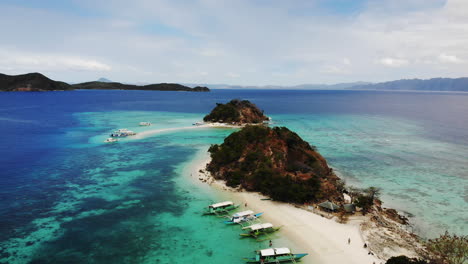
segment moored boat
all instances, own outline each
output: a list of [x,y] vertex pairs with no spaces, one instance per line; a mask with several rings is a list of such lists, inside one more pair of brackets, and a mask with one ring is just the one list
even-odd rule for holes
[[140,121],[139,126],[150,126],[153,124],[150,122],[141,122]]
[[224,214],[239,207],[239,205],[235,205],[232,201],[225,201],[223,202],[217,203],[209,205],[205,210],[204,215],[213,214]]
[[268,248],[256,251],[256,256],[253,258],[244,258],[244,261],[248,263],[272,263],[289,262],[293,262],[297,261],[301,259],[309,253],[293,254],[289,248]]
[[119,140],[114,138],[110,137],[112,138],[108,138],[103,142],[108,143],[116,142]]
[[136,135],[136,133],[130,130],[126,129],[119,129],[110,134],[111,137],[124,137]]
[[278,231],[281,227],[275,227],[270,223],[264,223],[260,224],[256,224],[241,228],[244,230],[248,230],[248,233],[242,233],[239,235],[246,237],[252,237],[257,238],[258,236]]
[[253,211],[249,210],[248,211],[244,211],[233,214],[230,220],[224,222],[227,224],[239,224],[243,222],[253,221],[259,218],[263,213],[259,213],[255,214]]

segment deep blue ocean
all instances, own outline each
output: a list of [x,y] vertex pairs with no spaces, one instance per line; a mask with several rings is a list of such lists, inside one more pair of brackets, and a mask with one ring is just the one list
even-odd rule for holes
[[[216,219],[199,216],[202,206],[221,198],[188,182],[183,169],[211,144],[218,143],[235,130],[224,129],[168,132],[136,140],[107,144],[101,142],[115,129],[126,128],[141,132],[146,129],[184,127],[202,119],[217,103],[237,98],[251,100],[273,118],[274,125],[286,126],[314,145],[347,182],[358,187],[376,186],[382,188],[383,205],[410,213],[415,232],[425,237],[433,237],[447,230],[460,234],[468,235],[468,93],[435,93],[413,92],[253,90],[215,90],[209,93],[140,91],[84,91],[29,93],[0,93],[0,196],[0,263],[183,263],[189,261],[196,263],[241,263],[240,258],[263,245],[253,242],[237,241],[237,227],[225,227]],[[137,127],[140,121],[150,121],[155,125],[149,128]]]

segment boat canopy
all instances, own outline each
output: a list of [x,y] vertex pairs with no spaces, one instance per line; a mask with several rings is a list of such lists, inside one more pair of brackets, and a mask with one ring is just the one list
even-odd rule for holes
[[254,212],[250,210],[245,211],[239,212],[233,215],[233,217],[241,217],[250,215],[254,214]]
[[222,202],[210,205],[209,207],[212,208],[226,207],[227,206],[235,204],[231,201],[224,201],[226,202]]
[[289,248],[270,248],[266,249],[260,250],[260,255],[263,256],[273,256],[278,255],[291,254],[291,252]]
[[251,231],[253,231],[263,229],[270,228],[274,226],[270,223],[264,223],[262,224],[256,224],[242,228],[245,229],[251,229]]

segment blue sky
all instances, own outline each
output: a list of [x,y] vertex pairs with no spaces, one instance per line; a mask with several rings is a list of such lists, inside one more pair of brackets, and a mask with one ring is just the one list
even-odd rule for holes
[[463,10],[468,10],[468,1],[461,0],[247,0],[137,0],[132,2],[120,0],[81,1],[35,0],[0,0],[0,37],[0,72],[14,74],[41,72],[55,79],[73,82],[93,80],[103,77],[122,82],[220,83],[246,85],[293,85],[307,83],[334,83],[360,81],[382,81],[405,78],[455,77],[468,76],[468,18]]

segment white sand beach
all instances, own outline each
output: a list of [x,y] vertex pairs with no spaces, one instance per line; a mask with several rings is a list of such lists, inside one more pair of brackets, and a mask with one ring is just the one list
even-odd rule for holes
[[161,129],[156,129],[148,130],[141,132],[137,133],[136,135],[129,138],[130,139],[141,139],[155,135],[165,133],[179,131],[196,129],[211,128],[240,128],[243,126],[237,126],[224,123],[203,123],[205,124],[182,127],[169,128]]
[[[203,160],[199,157],[195,159],[195,163],[189,168],[190,172],[195,176],[191,178],[197,180],[202,184],[223,192],[231,199],[237,203],[241,203],[243,208],[247,204],[247,208],[259,212],[265,212],[261,220],[270,222],[277,226],[283,226],[279,233],[285,236],[294,243],[298,247],[293,249],[296,252],[306,252],[310,254],[302,260],[302,263],[327,264],[347,263],[354,264],[361,264],[384,263],[385,261],[380,259],[373,255],[369,255],[369,250],[363,247],[365,242],[362,237],[359,226],[362,221],[360,217],[356,217],[352,219],[346,224],[342,224],[297,207],[290,204],[261,199],[265,197],[257,193],[249,192],[239,192],[226,187],[222,181],[214,181],[198,171],[204,170],[209,160],[208,154],[201,153],[197,156],[205,155]],[[212,183],[209,185],[198,180],[201,178]]]

